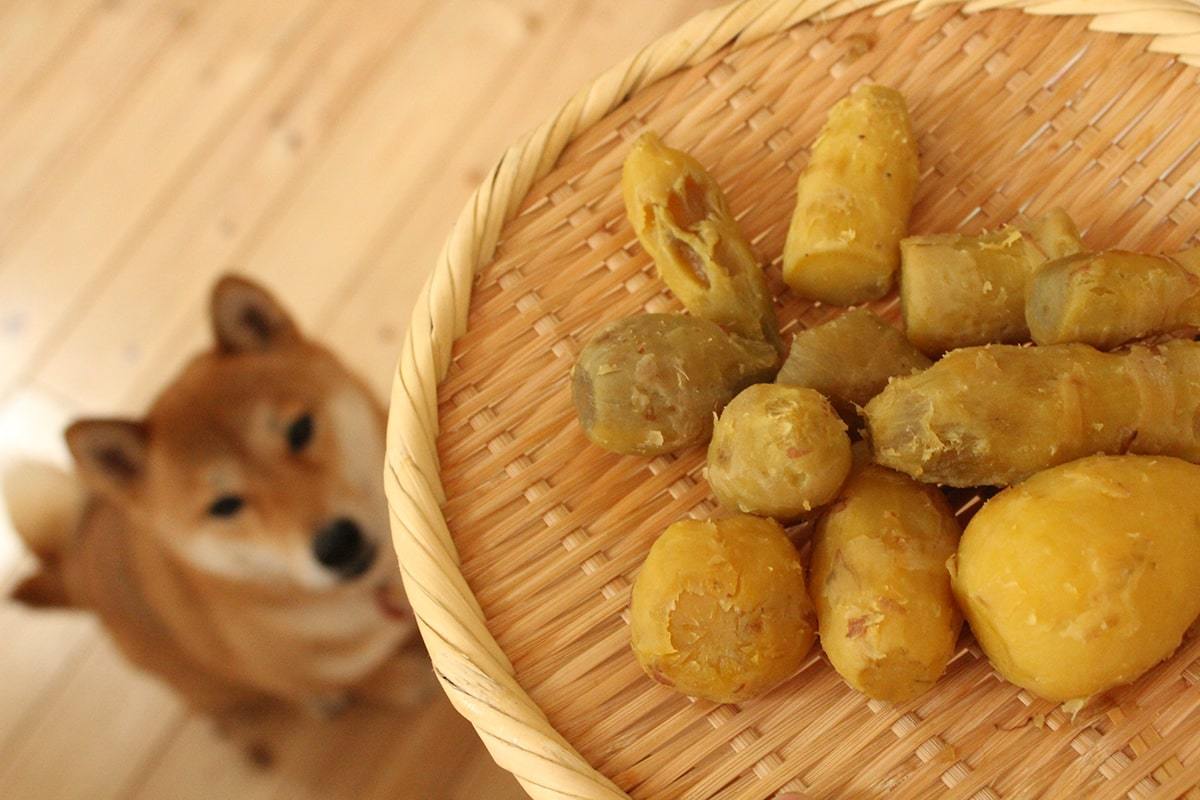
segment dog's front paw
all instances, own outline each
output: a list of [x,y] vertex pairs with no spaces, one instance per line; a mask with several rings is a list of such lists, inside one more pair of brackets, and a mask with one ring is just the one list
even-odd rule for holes
[[422,668],[410,676],[400,691],[395,694],[395,705],[404,709],[409,709],[423,706],[435,697],[439,688],[436,676],[427,661],[422,661]]
[[425,704],[436,694],[437,680],[428,657],[421,651],[406,651],[396,655],[355,690],[356,696],[369,703],[402,710],[412,709]]
[[269,709],[262,707],[251,708],[242,707],[209,712],[215,735],[237,749],[249,763],[257,769],[268,770],[274,766],[275,758],[274,740],[278,738],[277,722],[280,714],[287,713],[280,707]]
[[324,721],[332,719],[344,711],[351,703],[349,695],[345,693],[336,694],[320,695],[310,697],[305,704],[305,709],[313,718]]
[[264,738],[257,738],[238,728],[226,724],[219,720],[214,726],[217,737],[229,741],[240,750],[247,761],[254,767],[261,770],[267,770],[273,767],[275,760],[274,747]]

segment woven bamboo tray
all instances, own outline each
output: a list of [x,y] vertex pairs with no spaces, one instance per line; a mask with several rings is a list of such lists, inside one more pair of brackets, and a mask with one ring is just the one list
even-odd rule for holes
[[[393,390],[386,479],[404,580],[443,687],[501,764],[536,798],[767,798],[786,788],[817,797],[1107,798],[1200,796],[1200,638],[1137,683],[1097,700],[1075,718],[998,679],[969,638],[937,688],[900,708],[871,701],[847,689],[818,653],[797,676],[768,696],[738,707],[689,701],[643,678],[629,650],[625,617],[630,582],[653,538],[673,520],[714,510],[701,471],[703,448],[669,458],[618,457],[587,444],[571,411],[566,375],[581,344],[604,322],[639,311],[676,309],[625,220],[616,181],[629,142],[647,126],[698,157],[716,176],[764,260],[779,258],[793,199],[794,181],[828,107],[863,79],[894,85],[907,96],[920,140],[924,173],[911,226],[915,232],[975,230],[1056,205],[1067,207],[1093,247],[1126,246],[1156,253],[1184,247],[1200,219],[1200,6],[1192,0],[993,0],[977,3],[754,0],[707,12],[605,74],[504,156],[461,215],[416,308]],[[824,321],[838,310],[811,306],[783,291],[775,264],[770,273],[788,329]],[[895,319],[891,297],[874,308]]]

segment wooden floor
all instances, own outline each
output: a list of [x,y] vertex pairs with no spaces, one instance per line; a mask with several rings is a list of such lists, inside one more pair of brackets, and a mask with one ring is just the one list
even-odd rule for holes
[[[215,276],[234,269],[269,283],[301,319],[384,394],[411,303],[458,208],[507,143],[535,124],[594,73],[708,5],[710,0],[0,0],[0,459],[29,454],[66,463],[59,433],[68,419],[85,414],[138,414],[187,355],[205,344],[202,303]],[[86,617],[34,613],[0,601],[0,796],[23,800],[58,798],[405,798],[502,800],[522,796],[443,698],[408,717],[353,711],[328,724],[283,718],[272,723],[275,764],[257,768],[153,681],[129,670]],[[9,529],[0,523],[0,592],[28,565]]]

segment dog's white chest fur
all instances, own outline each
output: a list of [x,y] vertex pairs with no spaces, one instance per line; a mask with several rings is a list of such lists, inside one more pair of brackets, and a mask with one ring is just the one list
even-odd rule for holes
[[413,623],[385,617],[372,593],[363,591],[326,595],[287,605],[239,607],[236,619],[226,619],[221,632],[225,644],[233,650],[244,674],[263,689],[285,695],[315,694],[351,686],[362,681],[413,635]]

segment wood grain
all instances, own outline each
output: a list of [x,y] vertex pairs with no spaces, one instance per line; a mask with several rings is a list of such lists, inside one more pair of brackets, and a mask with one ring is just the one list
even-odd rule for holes
[[[60,427],[79,414],[138,414],[186,357],[205,344],[204,295],[217,275],[235,269],[265,281],[383,395],[412,304],[457,209],[506,144],[536,123],[590,76],[716,1],[468,0],[339,0],[335,3],[221,0],[9,0],[0,6],[0,330],[0,461],[30,455],[63,463]],[[87,618],[0,606],[0,783],[7,798],[368,798],[452,800],[524,797],[512,778],[494,766],[471,729],[442,697],[409,716],[358,709],[328,723],[282,716],[262,727],[276,759],[267,770],[250,765],[236,743],[218,736],[208,721],[189,716],[157,682],[131,671]],[[29,565],[9,530],[0,526],[0,589]]]

